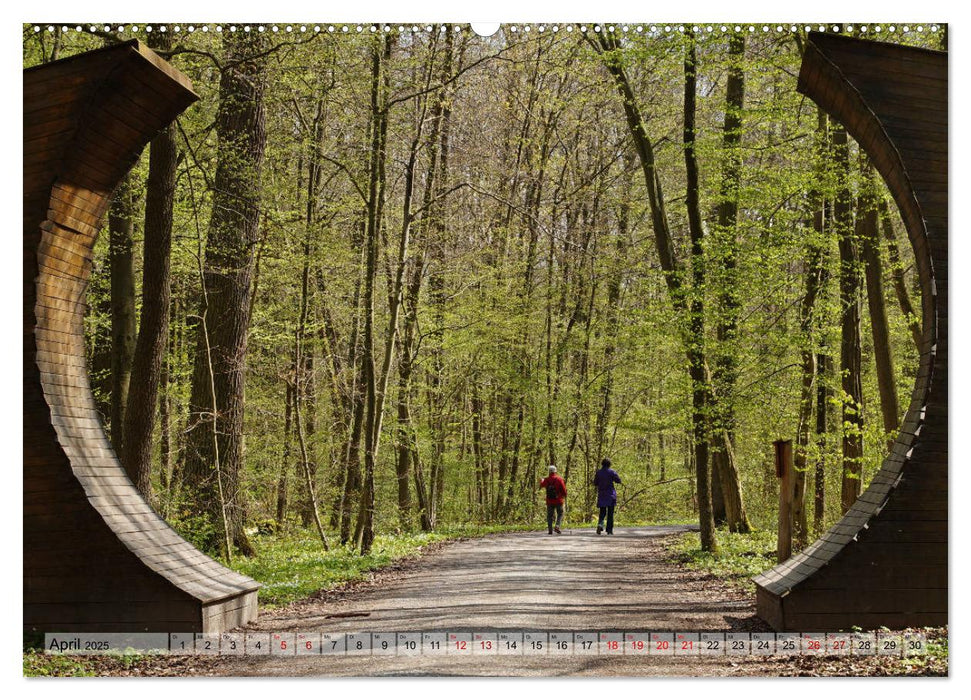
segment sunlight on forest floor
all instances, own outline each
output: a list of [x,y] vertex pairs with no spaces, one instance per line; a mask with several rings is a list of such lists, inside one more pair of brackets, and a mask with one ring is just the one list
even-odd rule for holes
[[755,587],[750,578],[776,565],[776,533],[770,530],[757,530],[747,534],[731,533],[725,530],[718,530],[717,535],[719,554],[715,556],[701,550],[699,532],[684,533],[670,548],[678,562],[690,569],[701,569],[753,592]]
[[400,560],[419,556],[424,548],[431,544],[459,538],[479,536],[524,528],[513,526],[467,526],[440,529],[436,532],[378,535],[370,555],[362,556],[351,547],[333,546],[329,552],[323,551],[316,534],[308,530],[289,534],[256,536],[254,544],[258,553],[255,558],[235,558],[232,568],[262,583],[259,594],[260,606],[264,609],[285,605],[325,589],[330,589],[344,583],[364,578],[371,572]]
[[[324,552],[315,532],[305,530],[279,535],[254,535],[253,543],[258,555],[252,558],[234,558],[232,568],[260,582],[259,602],[262,609],[270,609],[294,602],[321,590],[331,589],[348,582],[362,579],[372,572],[401,560],[419,556],[427,545],[450,540],[513,531],[531,531],[545,527],[543,523],[509,525],[465,525],[444,527],[430,533],[403,533],[378,535],[371,553],[363,557],[351,547],[332,547],[330,552]],[[673,521],[622,523],[626,526],[683,524],[683,520]],[[570,527],[594,527],[592,523],[576,524]]]

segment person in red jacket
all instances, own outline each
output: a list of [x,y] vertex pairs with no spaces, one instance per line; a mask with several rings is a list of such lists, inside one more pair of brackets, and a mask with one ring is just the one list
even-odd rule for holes
[[[550,474],[540,482],[540,488],[546,488],[547,520],[548,534],[562,534],[560,527],[562,522],[564,509],[563,505],[567,490],[564,480],[558,475],[556,466],[550,465],[548,469]],[[554,513],[556,517],[554,526]]]

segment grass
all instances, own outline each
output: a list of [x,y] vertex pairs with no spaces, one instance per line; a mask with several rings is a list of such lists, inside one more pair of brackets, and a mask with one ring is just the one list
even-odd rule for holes
[[924,675],[943,676],[948,674],[949,656],[948,628],[928,628],[921,630],[927,637],[926,654],[901,658],[900,663],[901,667],[906,671],[907,675]]
[[316,534],[308,530],[284,535],[257,535],[252,539],[258,555],[249,559],[241,557],[234,559],[232,568],[264,584],[259,593],[261,607],[272,608],[285,605],[308,596],[320,590],[331,589],[344,583],[365,578],[369,573],[400,560],[420,555],[422,549],[436,542],[520,529],[515,526],[462,526],[443,528],[431,533],[377,535],[370,554],[363,556],[350,548],[331,545],[329,553],[324,551]]
[[670,551],[676,556],[679,562],[691,569],[703,570],[739,585],[747,590],[754,591],[754,586],[750,578],[776,565],[776,534],[769,530],[740,534],[719,530],[716,535],[719,551],[717,555],[702,551],[700,545],[700,535],[696,532],[687,533],[681,537],[670,547]]
[[32,650],[23,652],[23,677],[91,677],[97,675],[94,664],[91,659],[57,655],[47,655],[43,651]]

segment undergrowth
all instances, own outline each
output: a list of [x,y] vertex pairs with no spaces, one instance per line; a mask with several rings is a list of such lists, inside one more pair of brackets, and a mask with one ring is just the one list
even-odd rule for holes
[[768,530],[758,530],[745,534],[731,533],[725,530],[719,530],[716,535],[718,550],[717,556],[701,550],[699,532],[687,533],[677,539],[670,549],[679,562],[692,569],[703,570],[741,586],[747,590],[754,591],[754,586],[750,578],[776,565],[776,534]]

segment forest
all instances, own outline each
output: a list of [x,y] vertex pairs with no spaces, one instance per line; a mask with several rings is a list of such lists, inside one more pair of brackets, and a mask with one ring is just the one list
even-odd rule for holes
[[[907,234],[879,176],[845,130],[795,90],[807,28],[769,25],[507,25],[487,39],[460,25],[167,25],[23,28],[23,65],[27,68],[135,37],[189,76],[200,99],[154,139],[116,192],[96,250],[85,324],[91,385],[112,443],[135,486],[181,535],[224,562],[257,555],[266,537],[305,532],[322,548],[369,554],[377,537],[465,526],[542,527],[545,512],[539,481],[554,464],[567,481],[567,523],[590,526],[596,517],[593,473],[606,456],[621,475],[617,523],[696,522],[702,549],[714,553],[723,534],[775,528],[778,497],[772,442],[792,439],[795,469],[794,540],[802,548],[849,508],[882,462],[909,402],[917,368],[921,300]],[[902,44],[946,49],[946,32],[884,27],[824,28]]]

